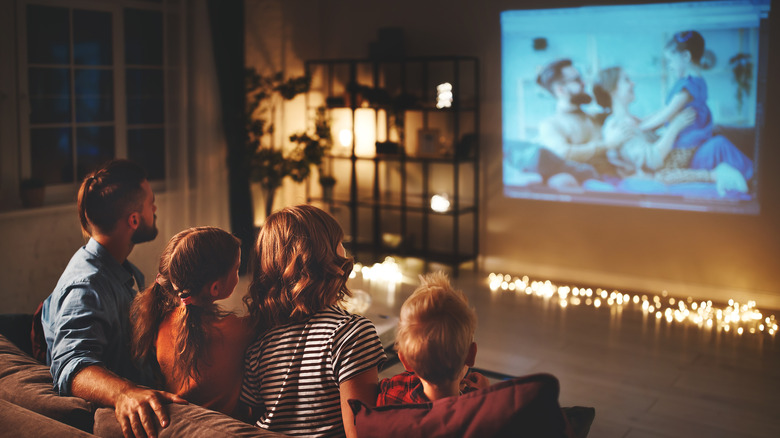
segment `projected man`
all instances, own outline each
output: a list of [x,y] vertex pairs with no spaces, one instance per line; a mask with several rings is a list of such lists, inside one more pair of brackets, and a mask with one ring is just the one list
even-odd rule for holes
[[616,131],[614,136],[608,139],[602,138],[600,123],[581,109],[581,105],[589,103],[592,99],[586,92],[584,83],[579,72],[569,59],[561,59],[548,64],[537,77],[537,83],[551,93],[556,100],[556,110],[554,114],[540,123],[539,130],[539,138],[542,144],[562,158],[590,164],[601,174],[615,175],[615,167],[608,161],[606,152],[621,145],[631,133],[628,129]]

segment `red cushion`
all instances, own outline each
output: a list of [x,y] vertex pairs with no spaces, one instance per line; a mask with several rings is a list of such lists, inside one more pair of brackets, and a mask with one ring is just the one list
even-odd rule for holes
[[539,437],[568,437],[571,433],[558,402],[559,382],[554,376],[547,374],[535,374],[498,383],[485,389],[468,393],[458,397],[451,397],[424,404],[393,405],[371,408],[357,400],[349,400],[354,413],[358,434],[361,438],[376,437],[401,436],[405,438],[422,437],[516,437],[520,436]]

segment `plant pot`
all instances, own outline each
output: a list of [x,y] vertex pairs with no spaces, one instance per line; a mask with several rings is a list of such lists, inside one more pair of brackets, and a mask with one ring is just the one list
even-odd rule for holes
[[20,189],[20,195],[22,206],[25,208],[34,208],[43,206],[44,202],[45,194],[45,187],[37,187],[35,188],[24,188]]
[[322,194],[323,200],[327,201],[331,201],[333,200],[334,190],[334,186],[332,185],[323,185],[322,188]]

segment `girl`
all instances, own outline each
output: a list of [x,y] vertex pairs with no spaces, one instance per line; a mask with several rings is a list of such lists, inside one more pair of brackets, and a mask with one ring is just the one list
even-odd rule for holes
[[705,43],[701,34],[693,30],[676,33],[666,45],[664,54],[671,78],[676,81],[668,95],[666,105],[657,113],[641,122],[640,128],[646,131],[655,129],[669,122],[678,114],[686,108],[692,108],[696,114],[695,121],[680,132],[674,144],[669,159],[681,163],[679,167],[712,170],[722,163],[726,163],[739,172],[742,178],[736,185],[747,187],[746,182],[753,176],[753,162],[725,137],[721,135],[713,136],[713,123],[712,116],[706,101],[708,96],[707,84],[700,72],[700,61],[705,51]]
[[246,320],[222,311],[213,301],[229,298],[238,282],[238,272],[240,260],[240,240],[225,231],[211,226],[186,229],[172,238],[161,255],[158,274],[154,284],[136,297],[131,308],[131,319],[133,327],[133,354],[136,360],[158,365],[162,385],[168,391],[179,395],[193,403],[234,416],[239,417],[237,408],[243,372],[243,354],[253,335]]
[[262,335],[247,350],[245,375],[241,398],[250,408],[257,426],[290,435],[311,436],[355,436],[354,418],[347,399],[358,399],[374,407],[378,390],[378,367],[386,358],[373,324],[366,318],[348,313],[338,305],[345,296],[351,296],[346,283],[353,266],[352,258],[347,258],[342,244],[343,232],[335,220],[327,213],[311,205],[299,205],[281,210],[270,215],[258,234],[252,280],[245,300],[250,316]]

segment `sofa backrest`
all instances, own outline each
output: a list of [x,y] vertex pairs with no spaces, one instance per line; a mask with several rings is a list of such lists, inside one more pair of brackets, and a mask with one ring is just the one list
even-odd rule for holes
[[79,397],[63,397],[55,393],[49,367],[40,363],[21,350],[4,336],[0,335],[0,399],[90,433],[93,425],[93,408],[91,404]]

